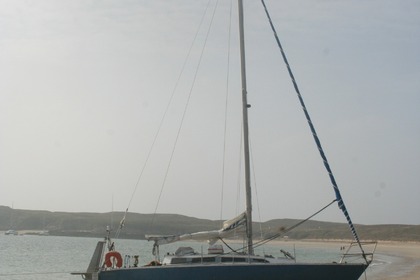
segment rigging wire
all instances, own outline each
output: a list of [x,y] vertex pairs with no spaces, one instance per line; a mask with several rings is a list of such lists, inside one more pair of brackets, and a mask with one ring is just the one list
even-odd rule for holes
[[[279,232],[257,242],[253,243],[253,248],[255,248],[263,245],[270,241],[271,241],[298,227],[326,209],[337,201],[337,199],[336,199],[331,202],[305,219],[300,221],[297,223],[288,228],[284,229],[283,229]],[[243,250],[247,248],[247,246],[242,246],[244,247],[234,250],[229,247],[232,251],[230,252],[237,252]],[[223,240],[221,241],[226,244]],[[229,253],[224,253],[227,254]]]
[[252,139],[250,139],[250,151],[252,167],[252,171],[254,182],[254,187],[257,205],[259,222],[260,222],[260,229],[261,239],[263,235],[262,226],[262,222],[260,206],[258,192],[257,181],[256,177],[254,160],[252,146]]
[[221,197],[220,218],[222,225],[223,223],[223,211],[224,193],[225,173],[226,151],[226,142],[227,128],[228,106],[229,89],[230,73],[230,60],[231,38],[232,15],[232,0],[230,2],[229,18],[228,37],[227,63],[226,82],[226,92],[225,105],[224,128],[223,141],[224,139],[223,148],[223,157],[221,181]]
[[199,32],[204,21],[204,19],[210,5],[211,0],[209,0],[202,16],[196,32],[187,53],[173,89],[169,100],[166,105],[164,113],[161,119],[157,130],[154,136],[153,141],[139,175],[127,207],[116,234],[117,239],[124,225],[127,214],[138,188],[145,169],[150,158],[152,151],[154,150],[155,144],[159,135],[165,119],[169,110],[170,105],[171,105],[180,81],[185,69],[193,48],[197,39]]
[[207,42],[210,32],[219,0],[217,1],[214,8],[208,29],[205,37],[203,46],[201,50],[200,56],[198,62],[191,87],[189,91],[186,103],[183,112],[180,124],[177,133],[173,148],[170,157],[166,170],[164,177],[156,206],[154,212],[152,222],[152,226],[154,221],[155,217],[164,188],[166,184],[167,176],[168,176],[170,167],[173,159],[180,134],[188,108],[189,102],[191,98],[193,90],[195,86],[197,75],[199,71],[205,48],[206,48]]
[[320,213],[333,204],[338,200],[336,199],[331,202],[316,212],[305,219],[286,229],[282,230],[278,233],[271,236],[254,244],[256,248],[257,247],[260,246],[281,236],[288,232],[289,232],[306,222],[311,219],[315,216]]
[[240,211],[241,210],[239,210],[241,198],[240,200],[241,193],[241,189],[242,169],[242,161],[243,141],[243,123],[241,123],[241,131],[240,136],[239,153],[238,172],[237,184],[236,207],[236,213],[234,214],[238,215]]
[[353,235],[359,246],[364,258],[368,262],[366,256],[355,228],[345,205],[334,176],[330,167],[329,163],[322,147],[314,126],[306,107],[294,76],[278,36],[266,6],[264,0],[261,0],[262,4],[263,5],[272,30],[284,61],[287,67],[288,72],[291,79],[300,103],[305,115],[312,134],[317,146],[325,167],[327,171],[335,193],[338,206],[342,211],[347,220],[349,226]]

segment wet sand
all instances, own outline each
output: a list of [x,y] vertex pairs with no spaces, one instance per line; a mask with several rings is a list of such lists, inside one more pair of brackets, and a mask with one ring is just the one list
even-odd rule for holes
[[[361,275],[360,280],[420,280],[420,242],[399,242],[379,241],[374,256],[374,260],[370,266],[366,271],[366,275]],[[283,244],[292,243],[298,246],[305,247],[321,247],[338,248],[349,245],[349,241],[320,241],[310,240],[302,241],[291,240],[287,241],[274,241],[278,244]],[[371,247],[364,247],[366,253],[371,252]]]
[[420,243],[414,242],[388,242],[384,241],[378,243],[373,265],[367,271],[367,279],[374,280],[416,280],[420,279]]

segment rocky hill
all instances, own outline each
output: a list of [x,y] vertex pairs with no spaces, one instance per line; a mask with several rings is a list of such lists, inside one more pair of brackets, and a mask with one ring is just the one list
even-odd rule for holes
[[[105,235],[106,226],[111,226],[114,230],[118,228],[120,220],[125,214],[121,212],[105,213],[79,213],[57,212],[11,209],[10,207],[0,206],[0,231],[5,231],[12,229],[22,232],[48,231],[50,235],[83,236],[101,237]],[[145,234],[177,234],[219,229],[222,222],[218,221],[196,218],[173,214],[148,214],[128,213],[124,229],[121,233],[120,238],[130,238],[143,239]],[[264,235],[268,236],[281,231],[291,239],[352,239],[348,224],[316,221],[309,221],[290,231],[286,230],[301,221],[292,219],[276,219],[262,223],[261,227]],[[365,240],[419,241],[420,241],[420,225],[356,225],[360,237]],[[254,228],[259,229],[261,224],[255,223]]]

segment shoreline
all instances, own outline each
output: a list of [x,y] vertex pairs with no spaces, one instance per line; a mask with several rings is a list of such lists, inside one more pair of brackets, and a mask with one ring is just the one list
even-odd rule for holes
[[[399,241],[378,241],[374,255],[372,264],[366,269],[366,279],[373,280],[416,280],[420,279],[420,242],[412,241],[403,242]],[[317,247],[321,246],[334,247],[348,246],[351,241],[347,240],[276,240],[271,243],[279,245],[294,244],[300,246],[312,246]],[[360,279],[365,279],[365,275],[361,275]],[[369,250],[365,250],[366,254],[370,252]]]
[[[385,241],[379,243],[377,251],[377,257],[376,259],[380,261],[382,259],[387,260],[387,258],[391,258],[391,262],[385,262],[377,271],[373,271],[371,279],[394,280],[415,280],[420,279],[420,242],[403,242]],[[375,270],[377,267],[373,266],[371,270]],[[369,270],[368,275],[369,277]]]
[[[373,257],[373,261],[367,269],[364,276],[363,274],[358,280],[416,280],[420,279],[420,242],[416,241],[378,241],[376,249]],[[280,246],[286,246],[295,245],[301,247],[323,248],[327,247],[331,249],[338,250],[343,247],[347,249],[351,241],[349,240],[323,239],[325,240],[311,239],[298,240],[290,239],[285,239],[281,240],[274,240],[269,243]],[[368,246],[364,246],[365,253],[371,253],[373,247]],[[225,240],[234,243],[238,240]],[[35,233],[35,231],[29,231],[27,232]]]

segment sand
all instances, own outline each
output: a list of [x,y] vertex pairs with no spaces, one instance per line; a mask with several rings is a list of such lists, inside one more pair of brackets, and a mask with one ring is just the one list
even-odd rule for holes
[[[366,275],[364,275],[358,280],[420,280],[420,243],[416,242],[399,242],[379,241],[374,256],[374,260],[370,266],[366,271]],[[323,247],[338,248],[349,245],[349,241],[310,241],[312,240],[302,241],[291,240],[287,241],[275,241],[276,243],[281,244],[292,243],[297,246],[306,247]],[[367,246],[364,252],[369,253],[373,247],[371,246]]]
[[[379,242],[374,259],[375,261],[372,267],[368,268],[367,273],[367,279],[374,280],[420,280],[420,243],[412,242],[387,242]],[[378,261],[379,265],[375,265]]]

